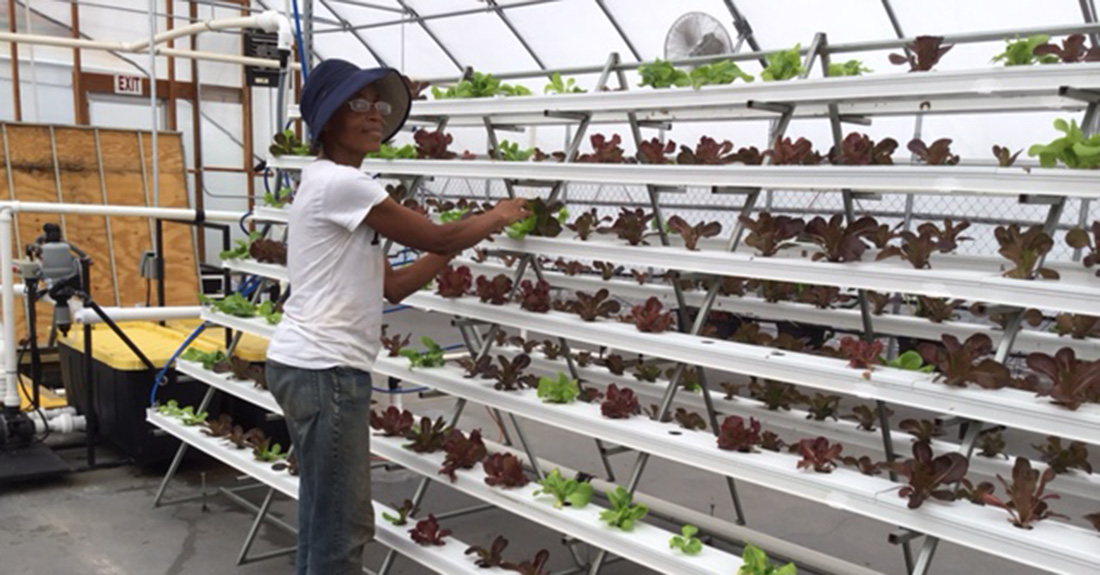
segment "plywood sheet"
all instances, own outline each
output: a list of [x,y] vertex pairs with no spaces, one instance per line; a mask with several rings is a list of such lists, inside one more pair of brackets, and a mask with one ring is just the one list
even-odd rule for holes
[[[144,176],[138,134],[132,131],[100,129],[100,156],[106,193],[106,203],[116,205],[128,205],[145,206]],[[113,244],[119,302],[120,306],[132,306],[146,302],[146,281],[140,276],[139,263],[142,252],[152,249],[151,231],[146,218],[110,216],[110,225]]]
[[[58,201],[55,166],[52,150],[50,128],[46,126],[8,124],[6,130],[13,194],[16,199],[29,202],[49,202],[54,203]],[[19,213],[16,228],[20,245],[31,244],[42,232],[42,225],[48,222],[63,223],[61,216],[48,214]],[[52,320],[53,308],[49,304],[39,303],[36,309],[38,316],[37,327],[40,341],[45,341]],[[18,334],[25,334],[25,323],[19,322],[16,326]]]
[[[94,130],[77,128],[55,128],[56,151],[61,187],[61,194],[63,203],[90,204],[102,204],[103,200],[98,162],[95,151],[96,139]],[[112,268],[110,238],[105,216],[65,215],[67,239],[86,253],[92,258],[91,275],[91,295],[99,305],[108,306],[117,304]]]
[[[194,246],[194,227],[188,224],[163,222],[163,239],[165,250],[165,295],[166,305],[196,305],[199,288],[198,271]],[[181,138],[179,133],[159,133],[158,138],[158,174],[160,207],[190,208],[188,197]],[[152,193],[151,136],[148,132],[141,132],[147,180],[147,202],[152,206],[153,198]]]

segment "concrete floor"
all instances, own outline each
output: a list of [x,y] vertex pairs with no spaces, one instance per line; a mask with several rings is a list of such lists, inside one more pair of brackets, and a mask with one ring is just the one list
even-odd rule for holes
[[[235,563],[253,516],[221,495],[153,509],[152,501],[165,468],[126,467],[73,474],[63,479],[0,488],[0,575],[152,574],[181,575],[294,573],[290,555],[237,567]],[[885,542],[891,526],[748,484],[738,485],[750,527],[892,575],[905,573],[900,550]],[[442,522],[465,542],[486,545],[497,534],[508,534],[508,556],[529,557],[542,547],[551,550],[550,567],[556,571],[573,566],[559,534],[504,512],[489,510]],[[641,482],[640,491],[728,519],[734,516],[725,483],[718,477],[654,458]],[[555,462],[602,476],[602,467],[593,441],[573,434],[525,421],[524,428],[539,454]],[[1018,564],[949,544],[941,544],[931,573],[979,575],[1022,575],[1036,572]],[[169,498],[197,494],[204,481],[208,489],[241,485],[235,473],[198,453],[188,459],[168,493]],[[374,481],[374,498],[393,504],[412,495],[419,478],[407,471],[377,471]],[[433,335],[441,343],[457,342],[457,333],[440,318],[426,318],[415,312],[401,314],[394,331]],[[440,484],[434,484],[422,509],[437,513],[471,506],[477,502]],[[288,547],[295,542],[289,534],[267,526],[260,531],[253,553]],[[425,415],[446,414],[453,402],[448,398],[421,399],[405,396],[409,407]],[[461,427],[485,429],[487,438],[497,439],[496,429],[483,408],[469,406]],[[610,564],[603,572],[610,575],[642,575],[651,572],[624,562]],[[271,514],[294,524],[294,503],[278,497]],[[627,453],[612,458],[620,482],[628,476],[635,455]],[[402,558],[392,572],[411,575],[430,572]],[[378,567],[386,550],[371,544],[366,552],[367,567]],[[1055,504],[1056,509],[1083,509],[1075,501],[1063,500]],[[255,504],[263,498],[263,489],[244,493]],[[593,554],[591,549],[581,546],[581,555]],[[66,455],[79,462],[82,452]]]

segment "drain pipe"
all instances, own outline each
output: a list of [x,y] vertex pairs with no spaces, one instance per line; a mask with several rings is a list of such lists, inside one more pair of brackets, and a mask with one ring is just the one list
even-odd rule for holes
[[32,411],[27,413],[28,418],[34,422],[36,435],[44,433],[48,430],[52,433],[65,433],[84,432],[86,429],[86,420],[84,416],[70,413],[51,414],[47,411],[47,416],[45,420],[37,411]]
[[3,334],[2,364],[4,383],[3,403],[4,411],[18,411],[20,407],[20,400],[17,389],[17,368],[15,323],[14,319],[16,313],[11,256],[12,252],[12,210],[7,208],[0,208],[0,312],[3,316],[2,328]]

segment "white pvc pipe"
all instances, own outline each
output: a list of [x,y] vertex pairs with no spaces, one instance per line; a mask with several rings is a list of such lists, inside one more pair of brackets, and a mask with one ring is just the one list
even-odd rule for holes
[[17,389],[17,368],[15,322],[15,301],[12,262],[12,210],[0,207],[0,309],[3,315],[3,347],[2,351],[4,384],[3,406],[19,408],[20,401]]
[[[157,55],[234,63],[244,65],[274,68],[280,68],[280,60],[229,55],[160,47],[167,40],[204,31],[246,27],[258,27],[270,32],[277,32],[279,36],[279,50],[289,50],[292,44],[292,38],[289,21],[278,12],[270,11],[262,14],[245,18],[234,18],[210,21],[166,32],[156,36],[157,40],[154,50]],[[134,53],[139,52],[149,52],[150,40],[127,43],[79,39],[2,31],[0,35],[0,41],[32,45],[45,45],[57,47]],[[295,69],[299,66],[292,64]]]
[[[135,321],[161,321],[185,319],[196,319],[201,316],[202,306],[173,306],[171,307],[136,307],[132,308],[114,307],[107,307],[101,308],[108,317],[116,322]],[[104,322],[101,317],[91,309],[86,308],[74,313],[74,323],[87,324],[96,324]]]
[[[128,206],[87,204],[6,201],[1,201],[0,210],[9,210],[14,213],[39,213],[108,216],[127,216],[163,219],[167,220],[190,221],[196,219],[197,211],[193,209],[181,208],[154,208],[139,206]],[[205,219],[210,221],[231,222],[239,221],[245,212],[209,210],[203,212]],[[10,264],[10,253],[5,261]]]

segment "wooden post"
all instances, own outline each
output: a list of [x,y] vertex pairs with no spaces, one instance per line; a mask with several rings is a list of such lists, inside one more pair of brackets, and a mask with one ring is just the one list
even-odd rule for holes
[[[86,125],[90,123],[88,104],[83,88],[82,67],[82,53],[80,48],[73,48],[73,66],[72,70],[73,84],[74,123],[78,125]],[[80,38],[79,4],[74,2],[71,6],[71,35],[75,40]]]
[[[201,118],[200,112],[201,100],[201,92],[199,78],[198,59],[191,59],[191,80],[193,88],[192,108],[192,131],[195,172],[194,177],[194,207],[198,210],[204,209],[204,190]],[[205,263],[205,231],[201,228],[196,230],[198,258],[201,263]],[[198,7],[196,2],[189,2],[189,14],[191,21],[196,21],[198,17]],[[197,36],[193,34],[190,38],[190,50],[197,51]]]
[[[19,68],[18,48],[16,42],[9,43],[10,48],[11,68],[13,99],[14,117],[16,122],[22,122],[22,116]],[[15,0],[8,0],[8,9],[9,31],[13,33],[17,32],[17,18],[15,12]]]
[[[174,56],[168,56],[167,69],[168,90],[167,101],[167,127],[169,131],[177,131],[177,111],[176,68],[176,64]],[[174,27],[174,0],[165,0],[166,8],[166,30],[171,31]],[[170,39],[168,42],[168,48],[174,48],[175,44],[174,39]]]
[[[252,91],[247,81],[247,74],[243,65],[241,71],[241,77],[242,85],[241,89],[243,152],[244,157],[243,166],[247,173],[247,204],[249,212],[254,208],[255,184],[255,178],[251,171],[253,159],[253,130],[252,107]],[[249,16],[250,12],[244,8],[241,15]],[[241,50],[244,55],[244,39],[242,34]],[[241,3],[247,5],[247,1]]]

